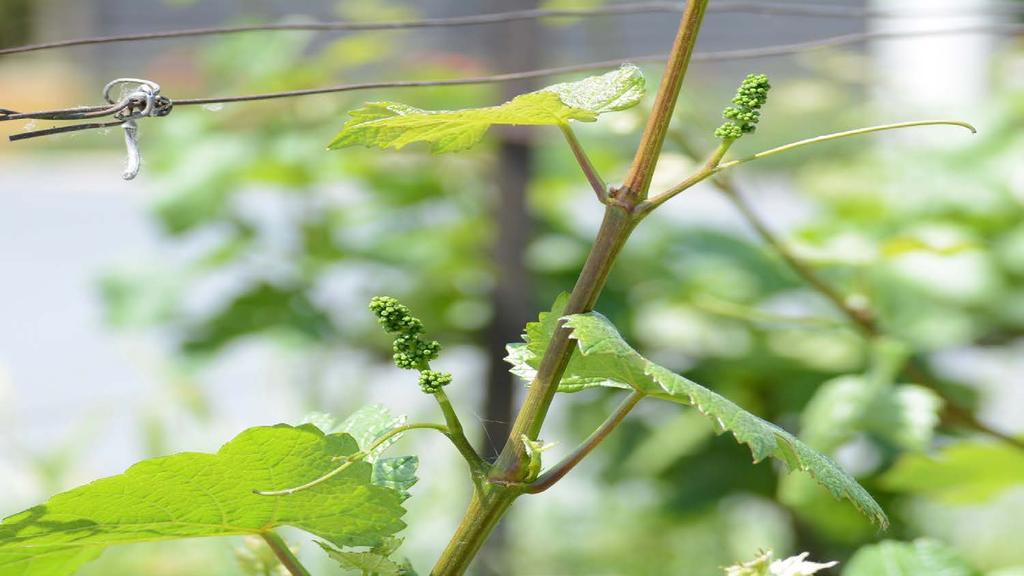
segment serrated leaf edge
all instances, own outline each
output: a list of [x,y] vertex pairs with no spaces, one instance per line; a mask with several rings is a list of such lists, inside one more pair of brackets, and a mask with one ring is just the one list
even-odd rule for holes
[[[774,424],[751,413],[724,397],[701,385],[666,369],[648,360],[634,350],[614,331],[620,342],[633,353],[633,361],[643,361],[644,374],[651,377],[662,388],[664,395],[644,389],[631,382],[625,382],[640,392],[671,401],[678,401],[679,397],[666,387],[666,377],[673,378],[707,394],[736,409],[740,415],[750,418],[773,433],[776,440],[774,450],[741,437],[738,432],[703,402],[692,392],[684,392],[688,405],[692,405],[702,414],[710,418],[715,425],[716,433],[730,432],[736,441],[749,447],[755,464],[773,456],[784,463],[788,471],[800,470],[809,474],[836,498],[848,500],[863,514],[883,530],[889,526],[888,517],[870,494],[851,476],[844,471],[829,457],[808,447],[793,435]],[[567,327],[573,330],[569,337],[577,341],[577,348],[584,357],[599,352],[600,343],[585,344],[577,337],[578,318],[596,318],[614,329],[610,321],[598,312],[560,317]],[[838,477],[839,482],[826,481],[833,476]],[[819,466],[811,465],[816,460]]]

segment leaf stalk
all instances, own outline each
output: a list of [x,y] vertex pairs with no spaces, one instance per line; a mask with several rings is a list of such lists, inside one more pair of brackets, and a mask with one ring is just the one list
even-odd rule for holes
[[640,391],[634,390],[628,395],[616,409],[581,445],[554,466],[544,472],[535,480],[526,486],[525,491],[531,494],[540,493],[550,488],[567,474],[596,448],[625,418],[630,412],[646,395]]
[[599,173],[593,165],[569,124],[559,124],[560,128],[575,156],[576,160],[600,202],[605,205],[608,200],[608,187]]
[[287,569],[292,576],[311,576],[310,572],[306,569],[292,552],[281,536],[274,531],[270,530],[261,534],[263,539],[271,549],[284,567]]
[[481,487],[481,483],[487,474],[489,466],[476,451],[465,435],[463,427],[446,393],[441,389],[433,394],[440,407],[446,421],[445,434],[450,440],[468,464],[475,485],[478,491]]
[[753,155],[723,163],[718,166],[716,172],[721,171],[755,160],[815,144],[866,134],[912,127],[941,125],[958,126],[968,129],[973,133],[977,133],[976,127],[966,122],[957,120],[924,120],[878,125],[827,134],[790,143],[753,154]]

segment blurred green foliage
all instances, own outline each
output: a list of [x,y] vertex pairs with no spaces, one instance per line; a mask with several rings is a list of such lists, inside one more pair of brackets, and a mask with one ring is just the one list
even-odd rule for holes
[[[743,227],[657,215],[643,224],[614,272],[599,307],[647,357],[700,382],[834,455],[878,497],[895,523],[886,537],[905,540],[931,535],[915,503],[925,500],[984,506],[1024,485],[1019,450],[939,424],[940,402],[904,372],[907,358],[918,358],[947,395],[975,410],[982,400],[976,387],[929,362],[937,353],[969,346],[1010,349],[1024,330],[1024,190],[1020,160],[1024,151],[1024,97],[1019,86],[999,86],[985,130],[966,146],[910,146],[894,140],[851,140],[764,161],[739,173],[740,190],[753,198],[785,188],[787,201],[814,215],[791,227],[778,226],[788,244],[843,293],[872,304],[891,341],[868,342]],[[489,319],[488,295],[495,281],[489,251],[494,240],[492,158],[489,148],[438,158],[417,147],[398,153],[323,150],[350,110],[363,101],[396,99],[395,90],[228,106],[218,110],[180,110],[146,134],[148,167],[160,172],[167,191],[152,212],[163,233],[183,247],[184,259],[114,272],[103,283],[111,323],[171,335],[182,358],[210,360],[245,339],[272,339],[308,353],[311,362],[337,349],[374,347],[385,364],[389,345],[362,311],[371,294],[399,295],[446,342],[475,344]],[[551,492],[513,517],[509,574],[711,574],[765,546],[782,554],[810,550],[815,559],[843,561],[881,536],[863,519],[802,476],[782,478],[768,463],[751,467],[748,452],[692,414],[653,408],[631,417],[564,489]],[[202,46],[202,64],[211,92],[236,93],[320,85],[357,77],[430,78],[487,68],[476,57],[430,53],[409,61],[400,40],[371,33],[319,44],[307,35],[232,36]],[[540,170],[530,189],[534,237],[525,257],[535,276],[534,308],[543,309],[575,280],[598,215],[583,178],[556,133],[545,133],[537,141]],[[778,80],[758,133],[738,143],[736,154],[865,122],[871,112],[859,103],[864,90],[845,53],[833,53],[808,62],[806,70]],[[870,574],[879,557],[893,553],[909,565],[947,545],[982,570],[1024,566],[1014,533],[984,547],[965,539],[941,544],[884,544],[858,552],[842,574]],[[578,131],[595,164],[610,181],[622,174],[641,125],[642,110]],[[494,104],[501,100],[495,87],[462,87],[402,92],[402,100],[427,109]],[[588,434],[613,406],[613,392],[590,392],[562,405],[573,438]],[[719,100],[697,95],[679,116],[711,147]],[[682,176],[689,161],[669,143],[660,179]],[[687,192],[703,203],[714,191],[709,188]],[[194,303],[214,289],[216,305]],[[999,566],[983,562],[998,547]],[[698,88],[715,90],[714,77]]]

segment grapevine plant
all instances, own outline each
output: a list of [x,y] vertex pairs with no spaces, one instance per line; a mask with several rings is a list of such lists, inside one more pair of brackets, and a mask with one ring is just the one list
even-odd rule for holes
[[[633,162],[621,186],[607,186],[572,130],[573,122],[595,122],[601,115],[637,106],[645,95],[644,75],[632,64],[600,76],[553,85],[493,107],[432,112],[393,102],[375,102],[356,109],[329,147],[335,149],[358,145],[387,149],[422,141],[436,154],[465,150],[479,143],[492,125],[558,126],[604,210],[604,217],[575,286],[525,328],[524,341],[507,346],[511,371],[529,382],[528,392],[501,453],[492,463],[475,451],[444,388],[453,384],[452,374],[432,369],[442,344],[428,338],[425,325],[405,306],[387,295],[374,298],[368,308],[393,339],[394,363],[400,368],[416,371],[419,388],[437,401],[444,422],[409,423],[378,406],[364,407],[339,423],[322,416],[300,424],[248,428],[214,453],[183,453],[141,461],[119,475],[102,479],[55,496],[47,502],[6,518],[0,526],[0,576],[59,576],[72,574],[111,545],[183,538],[238,535],[260,537],[292,576],[309,574],[276,530],[283,526],[307,531],[342,568],[366,575],[414,574],[413,568],[397,553],[405,527],[403,503],[416,479],[417,457],[387,455],[386,450],[403,434],[429,429],[449,440],[465,461],[474,493],[464,517],[430,573],[440,576],[464,574],[498,522],[518,498],[544,492],[567,474],[606,438],[641,400],[656,399],[694,408],[750,449],[755,463],[774,457],[786,470],[806,472],[835,496],[848,501],[883,530],[888,518],[869,493],[832,461],[785,430],[750,413],[721,395],[648,359],[627,343],[613,324],[594,309],[609,273],[634,229],[661,205],[697,184],[748,161],[832,139],[901,127],[934,124],[970,125],[951,121],[924,121],[868,127],[792,143],[739,159],[725,160],[732,144],[754,132],[771,87],[767,76],[754,73],[743,80],[716,133],[719,144],[690,176],[674,187],[651,194],[651,181],[709,0],[692,0],[684,13],[668,63]],[[626,398],[591,435],[559,463],[543,463],[542,426],[557,393],[576,393],[599,387],[620,390]]]

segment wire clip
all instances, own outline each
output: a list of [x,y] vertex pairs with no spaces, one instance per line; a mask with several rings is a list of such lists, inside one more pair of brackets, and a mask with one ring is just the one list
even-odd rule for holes
[[102,94],[108,105],[24,113],[0,109],[0,121],[27,119],[54,120],[62,121],[95,119],[108,117],[114,120],[99,122],[88,122],[21,133],[9,136],[10,142],[63,133],[120,126],[123,130],[127,154],[127,164],[122,176],[125,180],[134,180],[141,168],[141,154],[139,150],[137,120],[146,117],[164,117],[173,110],[173,100],[160,94],[160,85],[149,80],[130,78],[120,78],[112,81],[103,88]]

